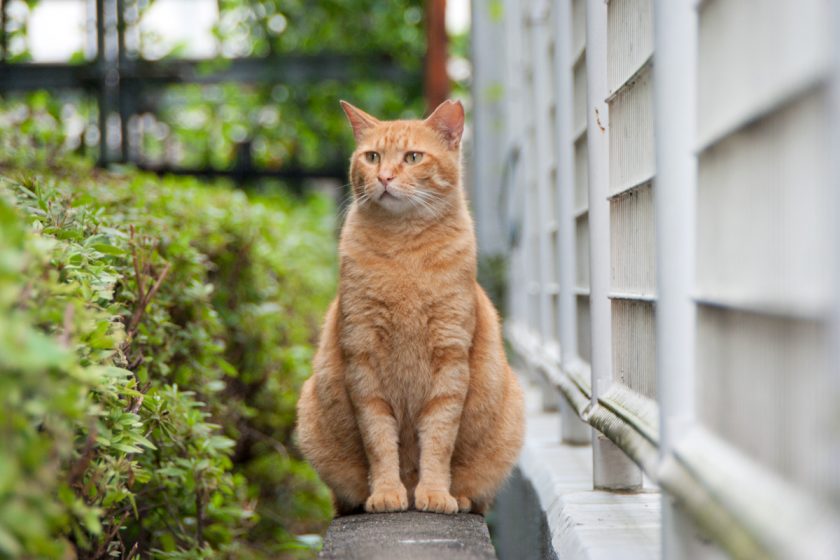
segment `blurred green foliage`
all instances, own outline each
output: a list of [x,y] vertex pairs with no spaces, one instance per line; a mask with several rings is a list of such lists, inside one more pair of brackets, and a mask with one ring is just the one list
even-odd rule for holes
[[291,446],[296,394],[308,371],[319,320],[334,288],[334,206],[323,197],[254,196],[188,179],[163,179],[135,172],[105,173],[65,158],[50,174],[0,167],[0,267],[0,497],[0,557],[49,558],[159,557],[164,558],[280,558],[311,554],[310,541],[296,536],[320,531],[330,514],[328,494]]
[[[353,142],[337,99],[346,99],[383,118],[420,117],[423,111],[421,75],[425,50],[423,1],[411,0],[218,0],[219,19],[213,31],[218,58],[207,62],[206,67],[224,65],[226,59],[240,57],[269,58],[286,54],[310,54],[371,55],[373,61],[388,57],[415,78],[402,83],[381,79],[358,79],[346,84],[328,80],[312,84],[290,82],[255,84],[231,83],[216,85],[187,84],[164,87],[142,83],[136,90],[139,113],[131,121],[144,163],[195,168],[210,167],[226,169],[235,165],[238,144],[251,143],[255,167],[270,169],[293,167],[314,170],[344,162]],[[93,98],[77,92],[61,96],[56,117],[64,128],[72,124],[66,146],[84,152],[94,152],[100,137]],[[0,105],[0,126],[11,128],[36,120],[29,96],[7,95]],[[24,40],[28,31],[28,17],[39,0],[27,0],[28,10],[13,19],[15,49],[11,60],[21,62],[30,59]],[[158,46],[160,39],[152,29],[140,31],[138,48],[129,56],[143,58],[146,44]],[[156,0],[139,2],[138,18],[126,22],[136,27]],[[167,60],[180,57],[184,49],[180,44],[164,56]],[[366,74],[376,76],[378,61]],[[83,53],[75,53],[73,63],[85,58]],[[14,103],[23,110],[9,111]]]

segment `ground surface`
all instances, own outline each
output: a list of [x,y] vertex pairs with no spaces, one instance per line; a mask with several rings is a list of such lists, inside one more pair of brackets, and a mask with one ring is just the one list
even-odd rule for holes
[[496,560],[495,554],[484,518],[474,514],[448,515],[410,511],[400,513],[378,514],[361,514],[336,518],[329,527],[319,559],[400,560]]

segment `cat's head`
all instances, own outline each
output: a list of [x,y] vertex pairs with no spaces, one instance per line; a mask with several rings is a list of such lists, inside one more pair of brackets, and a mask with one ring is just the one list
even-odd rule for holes
[[350,178],[357,204],[361,207],[384,211],[393,215],[409,215],[440,217],[449,208],[454,208],[460,193],[460,143],[464,125],[464,109],[459,101],[444,101],[426,120],[381,121],[346,102],[340,101],[353,129],[356,141],[356,148],[351,158]]

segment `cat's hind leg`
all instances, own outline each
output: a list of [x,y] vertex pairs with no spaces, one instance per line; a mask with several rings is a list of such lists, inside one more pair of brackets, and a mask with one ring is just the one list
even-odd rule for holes
[[328,380],[314,376],[304,384],[298,407],[298,440],[300,449],[323,481],[333,491],[334,503],[338,515],[345,515],[363,507],[369,494],[368,467],[358,429],[355,422],[350,404],[343,392],[316,387],[316,383],[324,383]]

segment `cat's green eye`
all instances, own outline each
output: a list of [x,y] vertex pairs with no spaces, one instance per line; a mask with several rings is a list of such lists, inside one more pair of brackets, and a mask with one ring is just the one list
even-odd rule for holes
[[365,152],[365,159],[370,163],[376,163],[378,162],[380,157],[378,153],[371,151],[367,151],[369,152]]
[[419,152],[408,152],[405,156],[404,160],[406,163],[413,164],[417,163],[421,161],[423,157],[423,153]]

